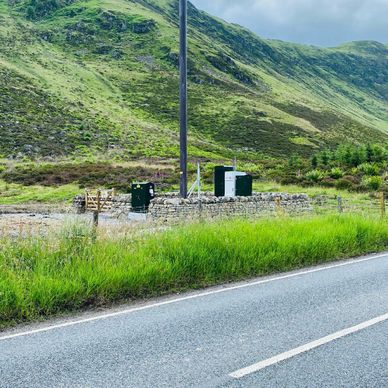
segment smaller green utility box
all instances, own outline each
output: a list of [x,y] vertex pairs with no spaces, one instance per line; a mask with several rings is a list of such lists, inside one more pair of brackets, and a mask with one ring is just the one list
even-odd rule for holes
[[236,176],[236,196],[247,197],[248,197],[252,196],[253,192],[253,178],[251,175],[247,174],[247,175],[240,176]]
[[136,213],[143,213],[147,212],[151,201],[155,196],[155,184],[148,182],[141,182],[137,183],[133,183],[131,190],[132,197],[131,201],[132,207],[132,211]]

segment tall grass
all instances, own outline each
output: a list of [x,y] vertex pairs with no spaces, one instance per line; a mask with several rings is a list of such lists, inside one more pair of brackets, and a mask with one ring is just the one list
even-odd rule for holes
[[196,288],[239,279],[285,271],[331,260],[381,250],[388,248],[388,226],[386,222],[355,216],[325,216],[302,219],[278,219],[254,221],[232,221],[210,224],[195,224],[158,233],[130,238],[114,239],[104,238],[96,240],[92,229],[86,226],[73,226],[61,235],[43,239],[2,239],[0,251],[0,325],[5,326],[13,323],[37,319],[65,312],[124,300],[154,296],[173,291]]

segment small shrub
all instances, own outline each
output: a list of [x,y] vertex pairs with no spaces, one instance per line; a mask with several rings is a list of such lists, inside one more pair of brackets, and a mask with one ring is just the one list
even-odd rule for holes
[[336,167],[334,168],[332,168],[329,173],[330,178],[337,179],[339,179],[343,177],[344,176],[344,172],[340,168]]
[[252,174],[255,178],[260,177],[263,173],[263,166],[259,164],[249,163],[245,163],[239,166],[239,170],[246,171],[246,172]]
[[355,187],[353,182],[350,180],[346,178],[342,178],[338,180],[337,179],[335,186],[337,189],[342,190],[349,190],[354,188]]
[[306,178],[308,181],[315,182],[315,183],[320,181],[324,178],[324,174],[322,171],[318,170],[312,170],[306,174]]
[[357,171],[363,174],[363,175],[372,176],[376,176],[380,174],[380,169],[378,165],[369,163],[364,163],[359,166],[358,165]]
[[27,5],[26,12],[26,17],[29,19],[36,19],[44,17],[50,15],[58,9],[67,5],[72,4],[76,0],[29,0],[26,5]]
[[383,184],[383,181],[381,177],[377,176],[374,176],[370,177],[365,177],[362,182],[362,185],[366,188],[370,190],[377,191],[381,189]]
[[[297,177],[294,173],[289,173],[279,177],[279,182],[283,185],[287,185],[300,184],[304,185],[306,183],[305,182]],[[308,184],[311,182],[307,182],[306,184]]]
[[326,187],[335,187],[336,185],[336,181],[337,183],[336,179],[334,179],[330,177],[328,177],[324,178],[321,182],[321,186],[322,185]]

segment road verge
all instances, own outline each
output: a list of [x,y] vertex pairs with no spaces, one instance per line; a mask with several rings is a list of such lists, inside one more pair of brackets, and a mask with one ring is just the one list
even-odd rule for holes
[[291,270],[344,258],[388,249],[388,225],[386,221],[356,216],[342,215],[338,216],[322,216],[295,219],[287,218],[253,221],[235,220],[206,224],[201,223],[179,227],[166,231],[116,239],[106,238],[96,239],[92,229],[82,225],[74,225],[61,233],[43,238],[4,239],[0,244],[0,325],[4,327],[17,323],[40,319],[67,312],[123,301],[154,296]]

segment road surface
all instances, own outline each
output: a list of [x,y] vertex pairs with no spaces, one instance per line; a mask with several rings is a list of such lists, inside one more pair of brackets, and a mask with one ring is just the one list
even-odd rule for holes
[[71,320],[50,322],[0,334],[0,387],[228,387],[388,387],[388,257],[387,253],[271,277],[190,293],[90,315],[81,315]]

